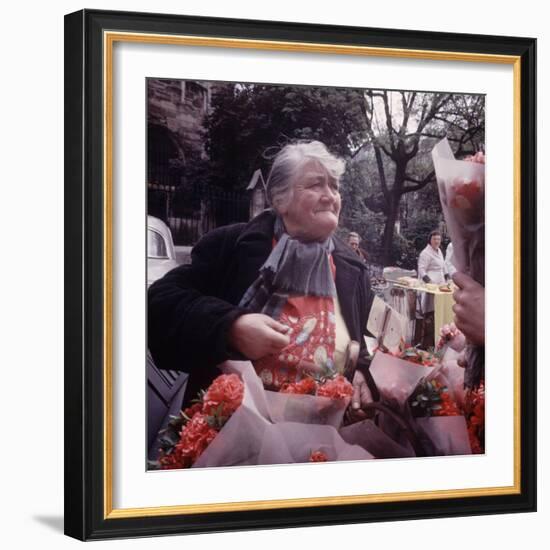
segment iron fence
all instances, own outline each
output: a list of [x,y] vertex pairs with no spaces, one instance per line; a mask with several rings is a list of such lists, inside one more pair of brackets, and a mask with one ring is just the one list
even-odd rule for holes
[[249,220],[250,212],[250,199],[247,194],[237,191],[220,189],[215,187],[205,186],[187,189],[170,185],[148,184],[148,213],[161,219],[171,228],[175,246],[193,246],[205,234],[215,228],[237,222],[245,222]]

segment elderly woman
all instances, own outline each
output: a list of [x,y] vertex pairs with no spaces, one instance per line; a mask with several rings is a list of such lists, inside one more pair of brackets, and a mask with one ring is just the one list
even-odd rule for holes
[[[207,386],[218,373],[216,366],[227,359],[250,359],[266,388],[277,391],[284,383],[296,381],[306,372],[327,369],[342,371],[346,347],[351,339],[359,342],[364,352],[364,333],[372,300],[368,274],[365,265],[334,233],[338,225],[341,202],[338,182],[345,168],[344,161],[333,156],[321,142],[303,142],[285,146],[275,158],[267,183],[267,196],[272,207],[248,222],[219,228],[205,235],[192,251],[192,264],[178,267],[151,286],[149,293],[148,322],[148,340],[151,353],[160,368],[188,371],[190,376],[184,402],[196,396],[198,390]],[[371,399],[372,379],[361,356],[353,379],[354,395],[348,417],[357,420],[365,416],[360,407]]]

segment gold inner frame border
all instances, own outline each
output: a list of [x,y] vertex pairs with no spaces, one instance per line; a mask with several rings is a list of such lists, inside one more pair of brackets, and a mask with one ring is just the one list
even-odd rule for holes
[[[491,496],[521,494],[521,448],[520,398],[521,366],[520,362],[521,326],[521,143],[521,60],[519,56],[358,46],[228,38],[103,31],[103,94],[104,150],[103,182],[104,200],[103,210],[104,236],[104,359],[103,363],[104,413],[104,519],[168,516],[190,514],[358,504]],[[514,108],[514,324],[514,484],[510,486],[345,496],[251,501],[118,509],[113,509],[112,422],[113,401],[112,378],[113,372],[112,349],[112,304],[113,282],[112,270],[113,162],[112,140],[113,130],[113,49],[116,42],[212,47],[365,56],[505,64],[513,65]]]

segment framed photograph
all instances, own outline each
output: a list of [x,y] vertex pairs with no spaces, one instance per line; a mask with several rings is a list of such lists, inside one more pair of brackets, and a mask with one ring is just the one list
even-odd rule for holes
[[536,322],[535,115],[536,39],[85,10],[65,17],[65,532],[81,540],[536,511]]

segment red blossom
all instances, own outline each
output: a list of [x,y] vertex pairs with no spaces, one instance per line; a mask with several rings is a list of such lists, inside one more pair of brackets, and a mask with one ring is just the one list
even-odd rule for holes
[[244,385],[240,378],[235,374],[220,375],[211,384],[203,398],[203,406],[202,410],[205,414],[210,415],[217,413],[219,411],[220,416],[227,417],[231,416],[241,404],[244,396]]
[[476,454],[480,454],[484,453],[484,438],[485,416],[485,392],[483,380],[479,387],[468,392],[466,396],[465,404],[468,432],[472,453]]
[[280,390],[280,393],[297,394],[302,394],[315,395],[317,388],[316,381],[309,377],[307,377],[296,383],[284,383]]
[[458,179],[452,184],[452,189],[454,193],[454,196],[451,201],[451,206],[460,209],[467,209],[474,208],[482,200],[483,194],[483,187],[480,181],[474,180],[469,181]]
[[159,463],[162,469],[180,469],[191,466],[189,465],[184,465],[183,458],[180,453],[175,450],[169,454],[161,454],[159,459]]
[[192,465],[204,451],[216,436],[218,432],[209,425],[204,414],[198,412],[183,428],[180,435],[180,440],[175,447],[175,452],[180,455],[185,465],[189,460]]
[[341,399],[353,395],[353,386],[344,376],[338,375],[333,379],[326,382],[318,388],[317,393],[318,396],[327,397],[334,399]]
[[202,412],[203,405],[202,402],[197,402],[190,406],[185,409],[184,408],[183,414],[190,419],[196,414]]
[[326,455],[321,451],[316,451],[311,453],[309,460],[311,462],[324,462],[328,461],[328,459]]

